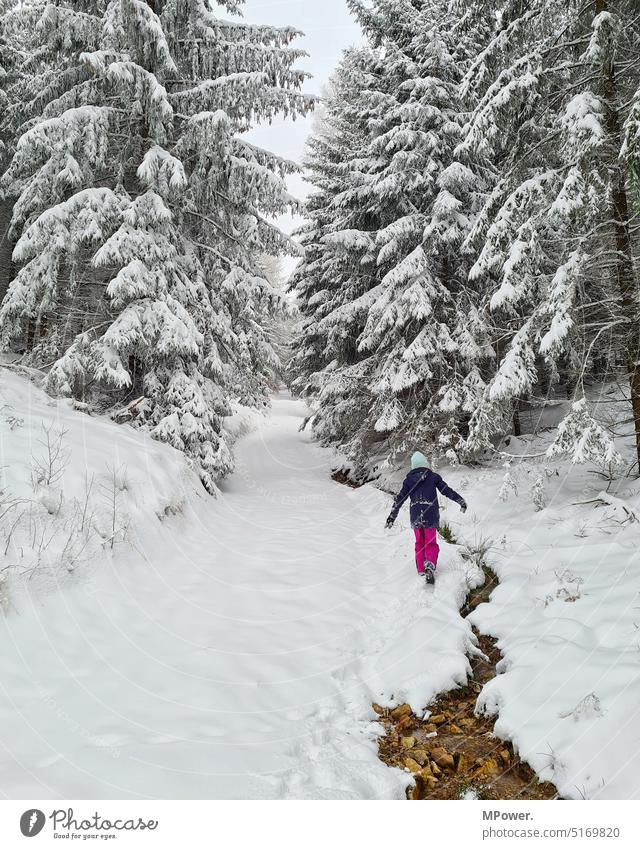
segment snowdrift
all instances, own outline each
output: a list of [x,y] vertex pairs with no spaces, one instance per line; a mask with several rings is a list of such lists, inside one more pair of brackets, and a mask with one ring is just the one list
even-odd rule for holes
[[148,434],[126,425],[118,427],[108,419],[77,410],[72,400],[54,400],[28,380],[6,368],[0,371],[0,528],[2,543],[3,604],[9,608],[12,594],[28,583],[42,590],[64,582],[67,574],[78,570],[81,577],[87,574],[101,557],[114,558],[120,546],[134,547],[140,528],[151,527],[182,511],[186,500],[205,493],[183,454],[150,438]]

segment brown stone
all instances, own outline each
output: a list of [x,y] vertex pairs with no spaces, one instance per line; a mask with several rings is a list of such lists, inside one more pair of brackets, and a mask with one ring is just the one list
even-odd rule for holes
[[425,733],[433,733],[437,731],[437,727],[436,725],[432,723],[428,723],[428,724],[424,726],[424,729]]
[[409,749],[415,746],[416,741],[414,737],[410,736],[406,737],[401,737],[401,746],[406,749]]
[[449,733],[454,734],[461,734],[463,733],[461,729],[457,725],[451,724],[453,725],[449,725],[447,729]]
[[414,719],[410,716],[404,716],[397,722],[397,727],[399,731],[405,731],[411,729],[414,725]]
[[437,784],[437,780],[430,774],[424,770],[422,772],[418,773],[414,776],[416,785],[411,794],[412,799],[417,800],[429,798],[428,797],[430,790]]
[[422,749],[416,748],[413,749],[411,754],[412,758],[422,765],[424,765],[428,761],[428,757],[427,752]]
[[505,765],[508,765],[511,759],[510,752],[506,749],[504,749],[500,751],[500,757],[502,761]]
[[395,708],[391,711],[391,715],[394,719],[399,720],[410,715],[412,713],[411,708],[407,703],[403,703]]
[[494,758],[488,758],[473,774],[473,779],[482,778],[487,778],[496,774],[499,770],[498,764]]
[[434,776],[438,776],[441,775],[441,770],[435,762],[435,761],[429,764],[431,770]]
[[436,725],[440,725],[445,723],[447,718],[444,714],[440,714],[429,717],[430,724]]
[[409,757],[404,760],[404,765],[413,773],[417,773],[422,771],[422,765],[418,764],[413,758]]
[[442,747],[436,747],[431,752],[431,756],[438,766],[442,768],[454,768],[454,761],[453,756]]
[[459,722],[460,725],[466,728],[468,728],[475,725],[476,724],[476,720],[469,718],[462,718]]
[[381,716],[385,715],[386,711],[387,710],[383,708],[378,704],[373,702],[372,706],[373,710],[380,716]]

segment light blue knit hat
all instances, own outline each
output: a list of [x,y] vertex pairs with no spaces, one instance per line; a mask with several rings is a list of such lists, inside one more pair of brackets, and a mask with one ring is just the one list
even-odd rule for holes
[[411,469],[422,468],[427,468],[429,464],[427,458],[420,452],[415,452],[411,458]]

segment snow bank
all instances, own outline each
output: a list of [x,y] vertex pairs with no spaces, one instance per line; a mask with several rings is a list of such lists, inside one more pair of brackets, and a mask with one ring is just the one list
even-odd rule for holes
[[12,590],[18,593],[26,580],[40,589],[64,582],[66,574],[79,570],[84,575],[99,557],[113,557],[119,545],[134,546],[139,528],[157,525],[167,517],[182,510],[186,497],[204,491],[181,453],[150,438],[146,433],[125,425],[117,426],[107,418],[90,415],[69,399],[54,400],[23,377],[7,369],[0,370],[0,527],[3,543],[1,555],[5,607],[10,603]]

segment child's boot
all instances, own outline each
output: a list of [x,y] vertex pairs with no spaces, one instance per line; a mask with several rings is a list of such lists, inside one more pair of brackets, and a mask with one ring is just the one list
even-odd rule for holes
[[425,568],[425,572],[426,582],[429,586],[435,584],[435,565],[431,562],[427,562]]

